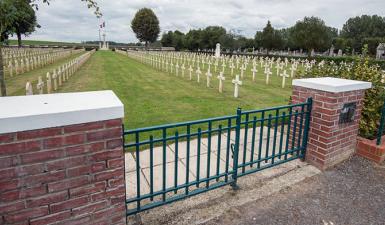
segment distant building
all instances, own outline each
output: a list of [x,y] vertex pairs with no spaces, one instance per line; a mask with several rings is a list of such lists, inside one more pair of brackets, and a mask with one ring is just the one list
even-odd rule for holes
[[164,51],[175,51],[175,48],[173,47],[161,47],[161,50]]
[[376,59],[385,59],[385,43],[379,43],[378,47],[377,48],[376,55]]

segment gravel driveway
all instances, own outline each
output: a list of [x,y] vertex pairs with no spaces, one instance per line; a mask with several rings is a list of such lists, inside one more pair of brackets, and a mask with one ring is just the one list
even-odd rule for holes
[[302,182],[284,189],[277,194],[252,202],[243,205],[230,208],[223,214],[219,217],[206,222],[205,225],[222,224],[228,225],[271,224],[320,224],[324,225],[351,224],[363,225],[370,224],[385,224],[385,165],[377,165],[358,157],[353,158],[327,171],[312,177],[308,178]]

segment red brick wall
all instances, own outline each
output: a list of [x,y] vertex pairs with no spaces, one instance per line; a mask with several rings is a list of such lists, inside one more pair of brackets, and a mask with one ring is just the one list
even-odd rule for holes
[[[313,101],[312,116],[310,124],[309,137],[307,148],[306,157],[307,161],[321,169],[325,169],[334,165],[346,159],[354,153],[357,139],[359,124],[358,124],[361,114],[363,100],[365,91],[363,90],[351,91],[339,93],[334,93],[317,90],[295,86],[293,86],[292,103],[300,103],[305,101],[309,97],[313,97]],[[353,122],[345,124],[339,124],[339,116],[344,103],[357,102],[357,107]]]
[[61,224],[125,224],[125,193],[124,156],[122,146],[122,123],[121,119],[112,120],[44,129],[5,134],[0,134],[0,224],[28,224],[35,225],[56,223]]
[[375,162],[377,163],[381,163],[385,161],[385,136],[383,136],[382,139],[381,145],[377,145],[375,140],[371,140],[360,137],[357,138],[357,150],[356,154],[360,156]]

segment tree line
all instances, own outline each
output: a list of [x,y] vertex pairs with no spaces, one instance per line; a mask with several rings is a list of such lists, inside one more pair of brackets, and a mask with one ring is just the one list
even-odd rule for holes
[[289,28],[275,29],[269,20],[262,31],[257,31],[254,38],[248,38],[233,33],[220,26],[209,26],[203,29],[193,29],[185,33],[178,30],[163,33],[160,40],[162,46],[173,47],[177,50],[187,50],[210,49],[215,48],[215,43],[220,43],[223,49],[235,50],[240,49],[263,48],[268,51],[275,50],[298,50],[302,49],[309,53],[313,50],[318,52],[322,52],[328,50],[333,45],[335,49],[339,49],[348,54],[360,52],[364,44],[368,44],[370,54],[374,54],[379,43],[385,42],[385,18],[377,15],[363,15],[348,19],[341,30],[326,25],[324,21],[317,17],[305,17],[303,20],[297,21],[295,25]]

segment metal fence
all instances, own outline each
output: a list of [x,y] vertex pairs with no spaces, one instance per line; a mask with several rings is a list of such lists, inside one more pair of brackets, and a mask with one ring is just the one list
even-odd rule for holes
[[129,215],[172,202],[230,184],[235,187],[239,177],[297,159],[305,157],[312,102],[310,97],[306,102],[298,104],[258,110],[244,111],[238,109],[236,115],[144,128],[124,131],[124,149],[132,158],[135,165],[127,180],[127,215]]
[[377,142],[376,140],[377,145],[380,145],[382,140],[382,135],[384,134],[385,120],[385,100],[382,108],[380,123],[377,134]]

